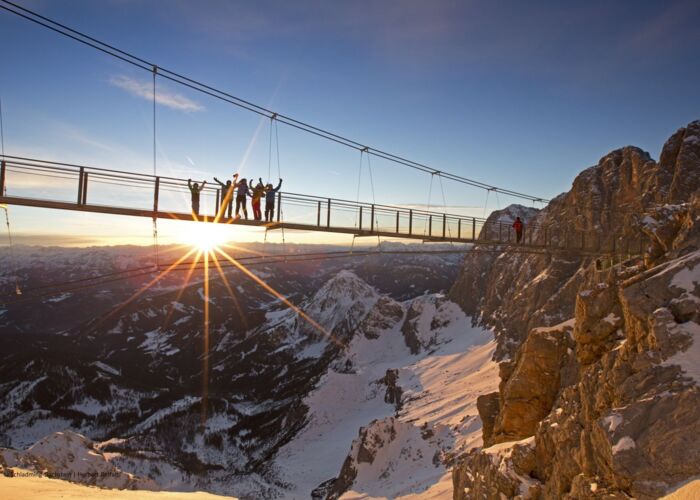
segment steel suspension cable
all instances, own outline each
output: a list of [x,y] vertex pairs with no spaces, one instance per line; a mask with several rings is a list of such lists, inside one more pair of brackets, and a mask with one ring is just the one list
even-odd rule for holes
[[[152,70],[153,78],[153,147],[153,176],[157,178],[157,132],[156,107],[157,103],[156,94],[157,89],[156,86],[157,66],[154,65]],[[159,249],[158,238],[157,215],[154,209],[153,223],[153,235],[155,258],[155,265],[157,269],[159,265]]]
[[[435,175],[431,174],[430,179],[427,208],[426,212],[430,212],[431,205],[432,191],[434,176]],[[428,229],[428,223],[424,224],[424,237],[426,236]]]
[[[443,204],[443,214],[447,214],[447,206],[445,192],[443,184],[442,179],[443,178],[439,177],[439,181],[442,194]],[[452,237],[451,230],[449,223],[446,223],[448,233],[450,238]],[[452,242],[449,243],[452,244]]]
[[[372,197],[372,201],[375,206],[376,204],[375,190],[373,180],[373,175],[371,165],[370,157],[368,154],[367,160],[370,182]],[[379,233],[379,228],[378,215],[375,209],[374,223],[377,231]],[[381,238],[379,234],[377,234],[377,246],[381,251]]]
[[[22,295],[22,292],[19,286],[19,281],[17,273],[17,266],[14,254],[13,242],[10,223],[9,208],[5,205],[0,205],[0,208],[4,208],[7,233],[10,262],[13,274],[15,287],[15,295]],[[3,114],[2,101],[0,98],[0,151],[3,157],[5,156],[4,141],[4,121]],[[6,186],[3,186],[3,190],[0,195],[5,196],[7,191]]]
[[[447,179],[481,189],[498,191],[503,194],[536,202],[546,202],[546,199],[507,189],[501,188],[455,174],[435,169],[424,164],[375,148],[371,148],[360,143],[329,131],[272,111],[266,108],[165,68],[159,68],[161,77],[215,98],[225,101],[247,110],[264,116],[273,117],[287,125],[351,148],[362,150],[370,154],[397,164],[443,177]],[[0,8],[64,36],[142,69],[150,71],[155,64],[60,23],[21,6],[8,0],[0,0],[3,4]]]

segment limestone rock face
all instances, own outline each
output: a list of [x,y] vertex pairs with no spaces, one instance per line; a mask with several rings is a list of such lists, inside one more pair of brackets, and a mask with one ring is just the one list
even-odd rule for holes
[[477,409],[482,422],[482,431],[484,446],[488,447],[494,444],[493,433],[495,425],[500,409],[500,392],[494,392],[488,394],[482,395],[477,398]]
[[[645,255],[602,270],[589,260],[570,258],[572,265],[553,278],[552,259],[505,253],[489,262],[488,278],[480,277],[487,289],[461,303],[488,324],[496,328],[502,362],[500,392],[481,397],[478,409],[484,423],[484,449],[476,449],[459,458],[453,472],[454,498],[641,499],[659,498],[670,488],[700,474],[700,280],[700,122],[694,122],[674,134],[665,146],[659,164],[638,148],[623,148],[604,157],[598,165],[580,174],[570,192],[557,198],[536,216],[539,221],[555,216],[577,227],[597,227],[617,238],[641,229],[648,237]],[[462,279],[474,276],[476,259],[466,258]],[[488,298],[495,289],[503,299],[499,306]],[[597,210],[581,209],[588,189],[588,203]],[[464,282],[452,290],[460,295]]]
[[[695,121],[677,131],[667,142],[658,163],[641,149],[629,146],[616,150],[601,158],[598,164],[583,171],[574,180],[571,190],[553,199],[546,208],[539,211],[516,205],[490,214],[489,223],[519,215],[525,222],[526,232],[531,226],[534,239],[541,242],[545,236],[549,243],[579,247],[582,242],[586,248],[615,248],[626,253],[639,253],[655,239],[644,229],[647,212],[661,205],[689,202],[700,187],[700,121]],[[583,283],[582,270],[590,264],[591,258],[583,258],[575,252],[552,255],[528,255],[507,248],[503,253],[471,252],[466,256],[462,270],[448,297],[480,323],[495,330],[498,345],[496,360],[512,360],[517,349],[533,328],[554,325],[574,317],[577,291]],[[679,215],[678,226],[691,226],[689,216]],[[672,244],[667,235],[662,237],[662,250]],[[669,228],[671,234],[678,234],[674,228]]]
[[672,177],[667,202],[672,203],[687,201],[700,183],[700,171],[698,167],[700,160],[700,120],[689,123],[687,127],[679,129],[667,142],[662,151],[659,162],[663,172],[672,172]]
[[[524,500],[529,499],[535,500],[541,497],[541,483],[531,476],[535,468],[536,461],[535,456],[534,440],[531,438],[520,441],[494,446],[478,451],[472,451],[458,463],[453,474],[454,500],[490,499],[499,500],[503,498]],[[478,476],[471,472],[478,469]]]
[[555,327],[536,329],[532,331],[518,352],[513,373],[501,386],[499,411],[494,426],[492,442],[497,443],[520,440],[534,435],[539,423],[550,411],[560,389],[562,371],[571,361],[573,342],[571,335],[571,321]]

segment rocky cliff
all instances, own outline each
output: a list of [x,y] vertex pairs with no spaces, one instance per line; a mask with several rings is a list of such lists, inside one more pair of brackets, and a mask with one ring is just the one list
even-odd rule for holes
[[451,296],[466,312],[496,330],[501,381],[498,392],[479,398],[477,406],[483,422],[484,449],[476,449],[461,457],[453,470],[454,498],[656,498],[700,472],[700,389],[700,249],[700,120],[677,131],[666,143],[658,163],[638,148],[628,147],[614,151],[578,176],[569,190],[525,222],[539,229],[556,225],[588,232],[604,245],[644,234],[643,254],[605,268],[573,251],[547,255],[523,255],[508,250],[494,257],[476,253],[469,255]]

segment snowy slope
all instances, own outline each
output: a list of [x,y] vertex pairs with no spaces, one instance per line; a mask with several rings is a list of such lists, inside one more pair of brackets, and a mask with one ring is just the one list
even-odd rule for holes
[[[312,490],[338,476],[348,455],[361,446],[357,440],[360,428],[385,441],[371,463],[360,463],[352,489],[343,498],[397,498],[415,493],[444,495],[451,487],[449,472],[443,463],[453,450],[480,445],[480,423],[475,406],[477,395],[495,390],[497,383],[497,366],[490,360],[494,347],[490,332],[471,327],[471,322],[456,305],[438,295],[421,297],[405,303],[385,302],[377,306],[389,311],[399,306],[405,314],[380,328],[355,336],[345,352],[345,357],[326,373],[316,389],[303,401],[310,407],[308,424],[291,442],[281,449],[274,462],[282,480],[291,486],[284,496],[290,498],[308,498]],[[386,403],[387,389],[385,383],[388,370],[398,370],[398,384],[403,392],[402,407],[398,413],[393,402]],[[411,354],[403,328],[409,310],[421,311],[411,319],[422,348],[418,354]],[[365,317],[364,327],[377,314],[373,311]]]

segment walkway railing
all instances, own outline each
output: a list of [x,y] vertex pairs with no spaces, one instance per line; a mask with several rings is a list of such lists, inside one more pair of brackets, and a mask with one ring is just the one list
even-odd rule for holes
[[[642,253],[646,242],[641,234],[636,238],[619,238],[592,232],[577,231],[552,225],[547,227],[525,222],[521,240],[518,244],[511,220],[486,223],[486,219],[415,208],[353,201],[287,192],[278,192],[272,221],[254,221],[248,200],[248,220],[224,217],[228,213],[221,207],[225,194],[218,185],[207,182],[200,195],[200,214],[194,217],[190,209],[190,194],[186,179],[99,168],[10,156],[5,156],[0,165],[0,191],[2,203],[39,207],[157,218],[167,218],[265,227],[351,234],[358,236],[377,236],[435,241],[505,245],[513,244],[534,249],[572,251],[595,254]],[[261,205],[263,212],[265,203],[263,198]],[[192,179],[200,183],[205,179]]]

